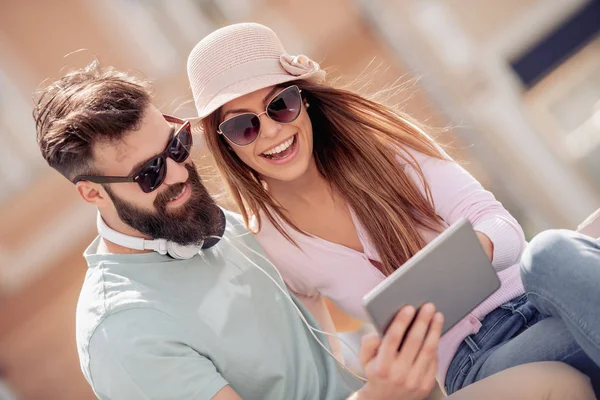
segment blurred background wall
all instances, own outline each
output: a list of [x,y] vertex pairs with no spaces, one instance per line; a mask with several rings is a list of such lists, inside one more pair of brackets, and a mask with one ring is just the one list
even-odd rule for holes
[[[94,399],[80,371],[75,346],[74,309],[86,266],[81,253],[95,235],[94,210],[79,201],[71,185],[44,164],[37,148],[31,114],[33,93],[45,79],[56,79],[70,68],[83,66],[97,57],[102,64],[141,73],[156,81],[157,105],[164,111],[186,117],[194,115],[185,69],[187,54],[202,37],[214,29],[232,22],[251,21],[263,23],[276,30],[290,54],[306,53],[348,83],[360,75],[371,82],[364,89],[369,93],[404,82],[409,83],[389,100],[433,127],[452,127],[439,138],[452,146],[451,153],[505,204],[523,226],[528,237],[548,227],[573,228],[600,204],[600,0],[151,0],[24,0],[20,1],[0,0],[0,399],[9,398],[8,389],[19,399]],[[202,165],[211,164],[200,149],[194,154]],[[219,183],[214,177],[208,184],[217,192]]]

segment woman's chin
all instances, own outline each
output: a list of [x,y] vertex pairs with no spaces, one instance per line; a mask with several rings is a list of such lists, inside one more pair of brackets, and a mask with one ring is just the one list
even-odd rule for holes
[[293,182],[303,177],[307,173],[309,165],[308,160],[303,162],[295,162],[291,164],[274,167],[275,166],[263,166],[262,170],[260,174],[267,182],[270,180],[274,180],[282,182]]

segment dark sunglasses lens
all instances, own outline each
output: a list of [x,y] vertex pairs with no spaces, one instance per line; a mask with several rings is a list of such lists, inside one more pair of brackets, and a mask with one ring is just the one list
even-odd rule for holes
[[268,106],[267,109],[268,116],[276,122],[287,123],[294,121],[300,113],[301,107],[301,96],[297,87],[293,86],[284,90],[271,101]]
[[231,118],[221,124],[220,129],[223,134],[233,143],[242,146],[252,143],[258,136],[260,131],[260,122],[258,117],[253,114],[243,114]]
[[166,173],[166,168],[165,161],[163,157],[157,157],[152,160],[142,168],[141,172],[137,175],[136,180],[143,192],[147,193],[151,192],[160,186],[164,180]]
[[192,141],[192,136],[188,128],[183,128],[173,139],[170,144],[169,149],[169,155],[172,159],[178,163],[182,163],[189,157]]

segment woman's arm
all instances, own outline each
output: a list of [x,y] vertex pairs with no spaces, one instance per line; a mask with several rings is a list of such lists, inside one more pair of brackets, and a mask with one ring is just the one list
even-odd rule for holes
[[[486,252],[492,261],[495,268],[499,271],[509,267],[518,262],[526,244],[523,231],[519,224],[493,195],[482,187],[476,179],[457,163],[453,161],[437,159],[417,152],[411,152],[417,161],[430,188],[436,212],[449,225],[455,222],[462,217],[466,217],[472,224]],[[423,188],[421,180],[413,168],[407,166],[407,173]]]
[[334,325],[337,332],[354,332],[361,328],[363,322],[352,317],[347,314],[338,308],[334,302],[329,299],[324,298],[325,304],[330,315]]
[[489,237],[483,233],[476,230],[476,234],[484,250],[492,262],[493,260],[493,255],[494,247],[493,243]]

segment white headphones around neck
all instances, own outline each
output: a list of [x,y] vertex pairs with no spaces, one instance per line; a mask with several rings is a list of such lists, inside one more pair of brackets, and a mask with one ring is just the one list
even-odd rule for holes
[[98,212],[97,217],[97,229],[100,236],[111,242],[124,247],[137,250],[152,250],[164,255],[168,255],[175,259],[184,260],[192,258],[202,250],[207,249],[213,246],[217,243],[224,232],[225,228],[225,215],[221,209],[221,214],[223,221],[223,228],[218,237],[219,239],[210,239],[194,245],[182,245],[163,239],[148,240],[143,238],[130,236],[116,231],[109,227]]

